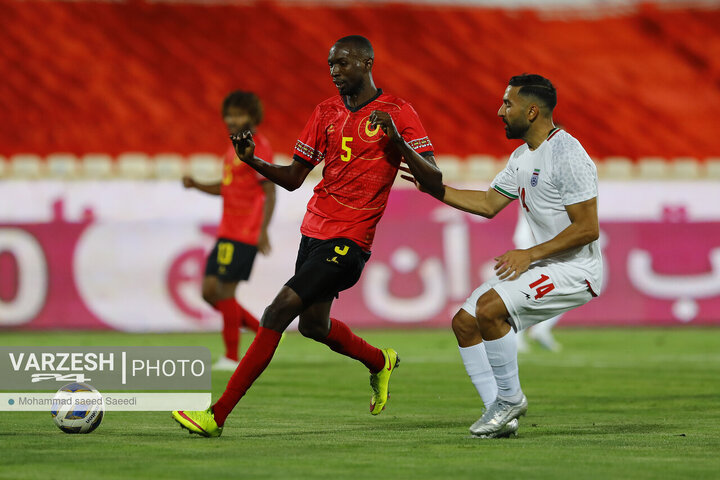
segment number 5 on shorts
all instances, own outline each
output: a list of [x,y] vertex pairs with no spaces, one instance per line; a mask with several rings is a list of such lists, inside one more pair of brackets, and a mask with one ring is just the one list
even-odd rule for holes
[[550,279],[546,274],[541,274],[540,278],[536,281],[528,285],[530,289],[535,289],[537,286],[536,293],[534,299],[538,300],[544,296],[555,288],[553,283],[543,283]]

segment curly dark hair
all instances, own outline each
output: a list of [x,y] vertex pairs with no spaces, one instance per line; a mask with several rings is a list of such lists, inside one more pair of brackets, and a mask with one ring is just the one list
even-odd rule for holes
[[249,113],[254,125],[258,125],[262,122],[263,116],[263,106],[259,98],[255,93],[238,90],[236,90],[227,95],[223,101],[221,114],[225,116],[229,107],[238,107]]

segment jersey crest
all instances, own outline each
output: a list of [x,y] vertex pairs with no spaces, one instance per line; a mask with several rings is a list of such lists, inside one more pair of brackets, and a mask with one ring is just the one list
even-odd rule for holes
[[540,169],[534,169],[534,171],[531,177],[531,179],[530,183],[532,187],[536,187],[537,186],[539,177]]

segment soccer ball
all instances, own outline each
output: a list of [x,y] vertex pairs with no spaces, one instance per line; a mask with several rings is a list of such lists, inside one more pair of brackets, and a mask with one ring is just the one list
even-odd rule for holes
[[55,423],[64,433],[90,433],[100,425],[104,415],[104,406],[102,396],[92,385],[76,382],[61,387],[54,396],[51,413]]

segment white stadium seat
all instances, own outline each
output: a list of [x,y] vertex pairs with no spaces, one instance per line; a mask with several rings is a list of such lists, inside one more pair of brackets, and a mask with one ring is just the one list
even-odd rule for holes
[[713,157],[705,159],[704,166],[705,173],[704,177],[708,179],[715,180],[720,180],[720,157]]
[[491,181],[504,166],[492,155],[469,155],[465,160],[467,166],[468,180],[473,181]]
[[186,164],[184,157],[178,154],[170,153],[162,153],[154,156],[152,162],[155,178],[160,179],[174,180],[179,179],[185,174]]
[[49,177],[61,179],[71,179],[77,177],[79,170],[79,160],[75,155],[68,153],[53,153],[46,156],[47,172]]
[[206,153],[197,153],[189,156],[189,161],[190,175],[197,181],[210,183],[220,181],[222,177],[222,159],[217,155]]
[[443,181],[448,182],[459,182],[469,180],[466,178],[465,163],[461,158],[454,155],[437,155],[435,159],[438,166],[442,172],[443,176]]
[[670,164],[670,171],[669,175],[671,180],[691,180],[698,179],[701,175],[701,169],[699,161],[695,158],[691,157],[680,157],[672,160]]
[[615,180],[626,180],[632,178],[634,174],[634,165],[631,159],[625,157],[613,156],[611,157],[606,157],[602,162],[596,162],[598,173],[600,177]]
[[641,179],[667,179],[670,173],[670,169],[668,165],[669,162],[665,159],[660,157],[642,157],[638,159],[638,177]]
[[11,157],[10,162],[10,173],[12,177],[20,179],[36,179],[41,177],[44,172],[44,163],[39,155],[31,154],[16,154]]
[[291,156],[285,154],[275,153],[273,157],[273,161],[275,164],[282,165],[288,165],[292,164],[293,160]]
[[97,153],[91,153],[83,156],[80,164],[82,177],[86,179],[107,179],[113,176],[114,170],[114,166],[113,159],[109,155]]
[[118,155],[116,159],[119,177],[126,179],[148,179],[151,175],[150,161],[148,155],[140,152],[129,152]]

